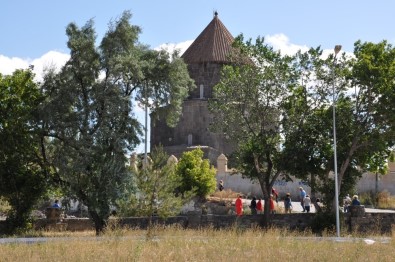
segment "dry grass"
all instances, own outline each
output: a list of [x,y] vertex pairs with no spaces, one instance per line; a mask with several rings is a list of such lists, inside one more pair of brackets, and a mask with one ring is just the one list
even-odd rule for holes
[[372,261],[393,261],[394,242],[384,244],[379,242],[369,245],[362,241],[349,239],[349,241],[339,242],[323,238],[316,238],[306,233],[297,234],[276,229],[265,231],[258,229],[252,229],[244,230],[235,228],[227,230],[186,230],[178,228],[156,228],[156,238],[149,240],[145,239],[145,231],[139,230],[127,230],[117,229],[107,233],[104,237],[96,239],[93,232],[86,233],[82,236],[75,236],[68,240],[55,238],[51,241],[35,244],[2,244],[0,250],[0,261],[250,261]]
[[380,208],[387,209],[395,209],[395,196],[391,196],[389,192],[387,191],[382,191],[377,194],[377,200],[378,204],[376,205]]
[[240,193],[232,191],[231,189],[225,189],[222,191],[215,191],[210,197],[222,199],[236,199]]

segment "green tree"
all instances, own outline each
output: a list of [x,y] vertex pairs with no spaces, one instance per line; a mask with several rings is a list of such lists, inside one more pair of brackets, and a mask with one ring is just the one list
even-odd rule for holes
[[174,121],[180,113],[180,102],[187,96],[187,91],[192,84],[185,65],[177,55],[170,58],[166,52],[152,50],[138,42],[140,28],[129,23],[131,16],[130,12],[125,12],[120,18],[110,24],[109,28],[98,47],[95,46],[96,36],[92,20],[80,29],[74,22],[68,25],[66,30],[71,57],[58,74],[50,70],[44,78],[43,91],[48,94],[45,109],[45,123],[51,143],[47,148],[51,153],[51,163],[57,171],[58,177],[66,192],[80,200],[88,207],[89,213],[95,223],[96,233],[100,234],[106,226],[110,212],[110,208],[123,193],[131,178],[130,171],[126,166],[126,154],[140,142],[141,126],[134,114],[135,101],[147,104],[150,100],[152,108],[168,105]]
[[203,151],[199,148],[183,153],[179,162],[176,169],[177,174],[181,179],[181,184],[179,188],[179,192],[183,194],[190,191],[195,191],[195,194],[201,197],[205,197],[211,193],[215,192],[216,183],[215,174],[216,176],[216,171],[212,165],[210,168],[210,164],[208,159],[203,159]]
[[[299,78],[298,87],[292,91],[292,99],[288,100],[287,108],[283,124],[287,132],[285,136],[286,143],[284,147],[292,161],[287,171],[301,175],[318,173],[321,192],[325,194],[327,201],[332,201],[332,205],[327,206],[333,210],[335,201],[333,176],[328,176],[334,169],[333,134],[333,90],[335,90],[337,149],[337,164],[339,187],[342,196],[352,189],[363,172],[383,165],[387,160],[395,139],[394,130],[394,107],[392,106],[394,99],[395,49],[384,41],[377,44],[355,42],[354,57],[350,58],[343,54],[337,59],[334,55],[330,55],[327,59],[315,58],[303,59],[309,54],[299,54],[298,69]],[[306,70],[316,77],[303,83],[300,77]]]
[[284,143],[282,145],[283,150],[282,159],[282,167],[286,172],[309,183],[312,197],[314,201],[316,192],[324,193],[327,188],[331,189],[334,187],[327,187],[327,183],[322,182],[328,180],[328,172],[333,169],[328,162],[333,163],[333,155],[331,137],[330,137],[332,125],[330,110],[327,98],[321,94],[327,94],[327,82],[331,79],[327,72],[325,62],[322,58],[322,50],[319,48],[311,48],[306,52],[299,51],[295,54],[292,65],[292,70],[296,80],[296,84],[289,89],[289,95],[283,104],[283,112],[281,124],[283,128]]
[[0,75],[0,196],[7,200],[11,207],[7,217],[9,234],[18,229],[22,229],[26,227],[30,216],[30,212],[40,197],[45,193],[49,180],[49,178],[45,168],[40,146],[42,141],[41,130],[38,119],[38,111],[40,105],[44,98],[37,85],[33,80],[34,76],[31,69],[25,70],[16,70],[12,75],[6,76]]
[[[237,157],[237,169],[245,176],[258,181],[262,190],[265,202],[268,204],[272,186],[281,173],[281,132],[280,120],[282,104],[287,97],[287,89],[293,85],[293,81],[290,66],[291,59],[287,56],[283,56],[264,43],[264,38],[257,38],[254,44],[251,40],[243,42],[243,36],[239,36],[233,45],[238,51],[233,58],[234,63],[223,68],[221,79],[214,89],[214,99],[210,103],[210,107],[216,117],[216,128],[227,134],[230,138],[238,144]],[[264,214],[264,225],[269,221],[269,205],[265,205]],[[245,57],[249,58],[247,63]]]
[[134,185],[136,187],[136,191],[128,196],[127,201],[123,201],[123,210],[120,210],[122,215],[126,210],[126,214],[131,211],[133,215],[142,216],[148,216],[148,236],[151,236],[152,232],[152,219],[154,215],[165,218],[179,213],[184,203],[190,198],[176,194],[176,190],[181,184],[181,177],[176,175],[176,168],[177,164],[176,159],[172,160],[163,150],[163,148],[159,147],[153,150],[150,155],[152,157],[147,165],[143,164],[144,159],[140,159],[135,155],[130,167],[133,175]]

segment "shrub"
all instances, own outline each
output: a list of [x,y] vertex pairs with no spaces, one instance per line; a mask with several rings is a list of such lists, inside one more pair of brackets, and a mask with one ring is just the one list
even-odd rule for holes
[[176,169],[177,175],[181,177],[181,185],[179,189],[180,193],[183,193],[195,189],[198,196],[204,197],[214,192],[216,187],[216,181],[215,177],[216,173],[214,167],[212,167],[207,159],[203,159],[203,151],[199,148],[185,153],[183,153],[179,162]]

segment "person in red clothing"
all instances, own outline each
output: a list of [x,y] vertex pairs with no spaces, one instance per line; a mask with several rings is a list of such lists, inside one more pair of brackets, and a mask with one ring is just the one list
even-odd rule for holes
[[275,208],[274,204],[273,195],[270,195],[270,203],[269,201],[270,205],[270,212],[271,214],[275,214]]
[[275,188],[272,188],[272,194],[275,198],[277,204],[278,202],[278,193]]
[[260,214],[264,213],[263,212],[263,208],[261,198],[259,198],[257,203],[256,210],[257,208],[257,213]]
[[243,212],[243,205],[241,197],[241,195],[238,195],[238,198],[236,199],[235,204],[236,212],[237,216],[242,216]]

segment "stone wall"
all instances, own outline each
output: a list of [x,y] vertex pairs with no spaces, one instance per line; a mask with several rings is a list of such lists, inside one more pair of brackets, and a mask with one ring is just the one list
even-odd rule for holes
[[[217,229],[223,229],[232,227],[236,225],[243,228],[251,228],[261,226],[263,222],[263,215],[244,215],[240,217],[233,215],[215,215],[211,214],[203,215],[199,212],[189,212],[189,215],[170,217],[166,219],[162,219],[158,217],[153,217],[152,223],[160,225],[176,225],[185,228],[198,228],[211,227]],[[91,219],[84,219],[66,218],[59,222],[54,224],[45,219],[39,219],[34,224],[34,229],[78,231],[94,230],[94,225]],[[271,226],[276,226],[293,230],[294,229],[299,229],[303,230],[307,229],[314,215],[313,213],[307,214],[296,213],[294,214],[275,214],[271,215]],[[146,229],[148,224],[148,217],[129,217],[127,218],[110,219],[109,225],[115,225],[126,228],[135,228]]]
[[[153,217],[152,223],[162,225],[176,225],[182,228],[200,228],[209,227],[217,229],[223,229],[237,226],[243,228],[254,228],[262,225],[263,221],[263,215],[244,215],[240,217],[233,215],[216,215],[210,214],[204,215],[200,212],[189,212],[188,215],[171,217],[165,220],[158,217]],[[393,225],[395,225],[395,213],[367,213],[363,212],[349,213],[344,214],[344,222],[341,227],[346,227],[347,231],[363,233],[380,232],[383,234],[391,234]],[[314,218],[315,213],[294,213],[290,214],[276,214],[270,215],[271,219],[270,226],[282,228],[290,230],[308,230]],[[86,219],[65,218],[61,223],[50,223],[45,219],[37,220],[34,225],[34,229],[58,230],[77,231],[94,230],[94,225],[91,219]],[[144,217],[129,217],[127,218],[110,219],[109,225],[116,225],[121,227],[146,229],[148,224],[148,218]]]
[[353,232],[358,232],[364,234],[364,233],[368,234],[374,232],[379,232],[382,234],[392,234],[392,229],[395,224],[395,213],[369,213],[365,212],[364,206],[350,206],[350,212],[345,214],[344,219],[345,224],[347,227],[348,231]]
[[[225,155],[220,155],[217,160],[217,181],[223,180],[225,189],[232,189],[233,191],[242,193],[247,196],[253,196],[262,197],[262,191],[258,182],[251,180],[247,178],[243,178],[241,174],[237,174],[234,170],[228,169],[228,161]],[[311,189],[308,185],[308,183],[299,179],[292,178],[293,181],[285,181],[280,178],[275,181],[274,188],[279,192],[280,198],[283,198],[288,191],[291,195],[292,201],[299,201],[299,187],[303,187],[307,194],[311,194]],[[395,162],[390,162],[387,174],[378,176],[377,186],[378,192],[387,191],[392,195],[395,195]],[[358,181],[356,186],[357,194],[369,192],[375,192],[376,188],[376,175],[371,173],[365,173]],[[353,195],[353,192],[349,193]],[[318,194],[316,197],[320,197]]]
[[46,219],[39,219],[34,222],[34,229],[37,230],[53,230],[62,231],[62,230],[75,232],[73,231],[80,231],[95,230],[94,224],[92,220],[88,218],[64,218],[57,222],[54,222],[50,220]]

